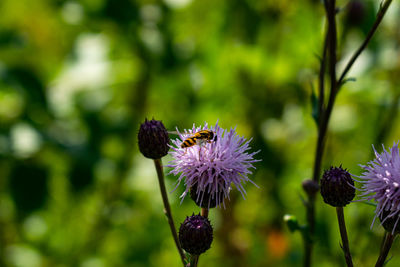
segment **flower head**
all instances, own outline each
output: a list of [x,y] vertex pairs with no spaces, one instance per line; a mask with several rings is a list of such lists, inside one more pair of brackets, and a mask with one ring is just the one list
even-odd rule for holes
[[341,167],[332,167],[324,172],[323,176],[321,180],[321,194],[325,203],[335,207],[344,207],[352,201],[355,196],[355,191],[354,182],[351,177],[348,171],[340,166]]
[[311,179],[304,179],[302,183],[303,190],[309,195],[315,195],[320,189],[319,183]]
[[[244,138],[237,135],[234,128],[229,131],[219,128],[218,123],[213,127],[209,128],[207,124],[196,128],[194,124],[192,129],[179,134],[180,139],[172,140],[173,145],[171,153],[173,159],[168,166],[173,168],[170,173],[179,176],[175,190],[183,179],[186,186],[185,192],[180,197],[184,198],[191,188],[195,190],[192,194],[197,196],[197,200],[202,206],[204,200],[208,199],[206,204],[209,208],[212,201],[216,201],[216,206],[224,205],[225,198],[229,198],[229,193],[232,182],[245,199],[246,192],[242,184],[248,181],[254,184],[247,176],[252,173],[249,169],[254,168],[253,163],[259,161],[252,157],[259,152],[248,153],[250,140]],[[208,141],[198,145],[194,145],[181,149],[181,145],[185,140],[201,130],[210,130],[214,133],[214,137],[212,141]]]
[[362,184],[360,191],[363,191],[361,196],[363,200],[375,200],[377,204],[374,221],[378,216],[384,225],[386,220],[395,221],[392,228],[394,232],[399,221],[400,209],[400,160],[398,144],[394,144],[392,148],[388,151],[383,147],[383,151],[380,155],[373,146],[376,158],[365,165],[359,165],[365,170],[361,176],[354,176],[361,179],[360,183]]
[[168,133],[165,127],[161,121],[154,120],[150,120],[145,119],[145,122],[141,124],[138,134],[138,143],[140,152],[146,157],[153,159],[158,159],[164,156],[168,153],[169,147],[169,138]]
[[186,218],[184,222],[181,225],[179,231],[179,240],[183,249],[189,253],[196,255],[200,255],[210,248],[211,244],[213,240],[213,229],[210,222],[207,218],[200,215],[193,215]]

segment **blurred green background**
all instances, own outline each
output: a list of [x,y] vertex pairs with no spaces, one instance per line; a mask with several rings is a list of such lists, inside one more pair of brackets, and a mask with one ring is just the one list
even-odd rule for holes
[[[227,209],[214,209],[209,213],[216,235],[211,249],[201,256],[199,266],[301,266],[303,250],[300,234],[289,232],[282,219],[285,214],[294,214],[302,225],[305,221],[301,180],[311,177],[316,137],[316,127],[311,115],[311,91],[317,87],[318,71],[324,31],[324,8],[319,0],[257,0],[172,0],[156,1],[134,0],[1,0],[0,8],[0,266],[80,266],[84,267],[121,266],[180,266],[180,261],[165,218],[153,162],[139,154],[137,146],[137,130],[145,118],[162,120],[169,130],[183,129],[206,122],[213,125],[218,121],[222,128],[236,127],[239,134],[252,139],[251,145],[261,162],[254,164],[258,168],[251,177],[261,188],[246,184],[247,199],[243,200],[234,189]],[[399,140],[400,128],[398,114],[400,74],[400,38],[399,3],[395,0],[375,37],[354,66],[349,76],[358,78],[356,82],[346,83],[339,95],[332,116],[323,167],[342,164],[352,173],[361,174],[359,165],[372,159],[372,145],[391,145]],[[338,1],[339,71],[363,39],[373,21],[380,1]],[[370,230],[374,207],[357,202],[344,208],[355,266],[372,266],[376,260],[383,232],[378,223]],[[317,266],[344,266],[334,208],[325,205],[319,196],[317,203],[317,234],[314,258]],[[188,197],[180,204],[179,196],[184,190],[182,185],[169,196],[177,228],[185,217],[200,210]],[[392,250],[394,256],[387,266],[398,266],[400,260],[398,240]],[[166,176],[167,190],[173,189],[177,177]],[[170,160],[168,156],[162,159],[165,165]]]

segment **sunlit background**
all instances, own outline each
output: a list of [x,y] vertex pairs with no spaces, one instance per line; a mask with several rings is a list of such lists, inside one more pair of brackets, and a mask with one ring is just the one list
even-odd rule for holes
[[[0,266],[42,267],[80,266],[84,267],[127,266],[182,266],[165,218],[153,162],[140,154],[137,147],[137,130],[146,117],[161,120],[169,130],[183,130],[206,122],[226,128],[236,127],[239,134],[251,140],[252,151],[261,150],[252,179],[260,188],[248,183],[245,187],[248,194],[245,201],[234,189],[227,209],[211,209],[210,218],[215,231],[212,248],[200,257],[199,266],[302,266],[303,247],[300,233],[290,233],[283,221],[284,214],[294,214],[301,224],[305,223],[301,181],[311,177],[316,138],[316,127],[312,117],[311,92],[317,88],[318,72],[324,32],[324,8],[320,1],[216,0],[87,0],[75,1],[53,0],[1,0],[0,8]],[[380,144],[391,145],[400,139],[400,127],[398,115],[400,75],[400,5],[394,1],[378,32],[348,75],[357,80],[346,83],[338,97],[331,121],[323,167],[343,164],[351,173],[360,174],[360,166],[372,158],[372,143],[380,150]],[[361,42],[373,22],[380,3],[376,0],[338,0],[339,71]],[[358,202],[344,208],[355,266],[372,266],[377,258],[383,230],[378,223],[370,229],[375,207]],[[319,196],[317,203],[317,233],[314,260],[321,266],[344,266],[334,207],[326,206]],[[200,210],[188,197],[180,204],[183,185],[169,195],[176,227],[189,215]],[[389,266],[400,264],[399,244],[395,241]],[[167,191],[174,189],[176,177],[166,176]],[[162,160],[166,164],[172,159],[168,156]]]

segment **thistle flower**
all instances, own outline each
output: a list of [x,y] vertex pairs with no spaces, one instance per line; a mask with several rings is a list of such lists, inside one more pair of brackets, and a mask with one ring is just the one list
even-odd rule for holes
[[210,222],[207,218],[200,215],[193,215],[186,218],[184,222],[181,225],[179,231],[179,240],[183,249],[189,253],[196,255],[199,255],[209,249],[213,240],[213,229]]
[[335,207],[344,207],[352,201],[355,196],[355,191],[354,182],[351,177],[348,171],[340,166],[341,167],[331,167],[325,171],[321,180],[321,194],[325,203]]
[[[196,128],[194,124],[192,129],[183,133],[178,133],[180,138],[171,141],[174,145],[170,153],[173,159],[168,166],[174,168],[169,172],[179,176],[175,190],[183,179],[186,186],[185,192],[181,195],[182,201],[192,187],[196,191],[191,194],[198,196],[195,202],[204,205],[203,201],[208,197],[208,202],[205,206],[211,207],[211,200],[215,200],[217,206],[224,205],[225,198],[229,198],[229,193],[232,182],[242,195],[244,199],[246,194],[243,184],[248,181],[259,187],[247,177],[251,173],[250,168],[254,168],[253,163],[260,161],[252,157],[260,151],[250,153],[246,152],[250,149],[249,142],[251,141],[237,135],[234,128],[229,131],[219,128],[218,123],[213,127],[209,128],[207,124]],[[189,137],[201,130],[211,130],[214,134],[214,141],[205,142],[203,145],[195,145],[185,148],[181,148],[181,144]],[[209,197],[204,196],[209,194]]]
[[[400,160],[398,144],[394,144],[388,152],[382,144],[383,152],[380,154],[373,148],[376,158],[365,165],[359,165],[366,171],[360,176],[354,176],[362,179],[359,181],[362,185],[360,191],[362,192],[361,196],[362,200],[375,200],[377,203],[373,223],[378,216],[381,219],[382,225],[391,225],[392,234],[394,233],[397,225],[399,223],[400,207]],[[384,223],[387,221],[391,223],[388,224]]]

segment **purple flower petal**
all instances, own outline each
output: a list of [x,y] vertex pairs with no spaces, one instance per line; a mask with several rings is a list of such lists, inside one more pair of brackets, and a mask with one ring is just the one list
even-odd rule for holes
[[[363,200],[376,200],[377,205],[373,222],[374,224],[375,219],[385,217],[381,223],[383,223],[387,218],[397,217],[395,225],[399,222],[400,215],[400,158],[398,144],[394,143],[392,149],[391,147],[388,152],[383,145],[383,152],[379,154],[373,146],[373,148],[376,158],[365,165],[359,165],[365,170],[361,176],[354,176],[360,179],[361,187],[359,190],[362,192],[361,196]],[[382,215],[385,211],[385,216]]]

